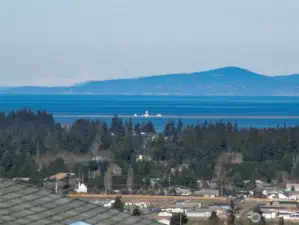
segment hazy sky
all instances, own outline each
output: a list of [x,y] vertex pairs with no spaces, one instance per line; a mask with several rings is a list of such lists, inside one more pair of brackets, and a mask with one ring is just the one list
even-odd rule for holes
[[299,73],[299,0],[50,0],[46,1],[38,0],[8,0],[0,2],[0,86],[9,85],[66,85],[87,80],[98,80],[141,76],[170,73],[191,72],[226,66],[238,66],[270,75],[277,74]]

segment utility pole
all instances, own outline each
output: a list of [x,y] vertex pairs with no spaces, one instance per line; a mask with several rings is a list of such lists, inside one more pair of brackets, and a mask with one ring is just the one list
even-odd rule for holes
[[79,183],[81,183],[81,167],[79,167]]
[[55,191],[56,195],[58,192],[58,179],[56,178]]
[[70,169],[69,178],[69,182],[68,180],[69,184],[69,188],[71,188],[71,177],[72,171]]
[[38,172],[42,171],[41,170],[40,155],[39,143],[37,143],[37,147],[36,154],[38,166]]
[[182,213],[180,213],[180,225],[182,225],[182,218],[181,217]]
[[104,181],[106,192],[107,195],[108,193],[108,189],[109,183],[108,178],[108,174],[106,171],[104,177]]
[[168,175],[168,179],[169,189],[170,189],[171,178],[171,174]]

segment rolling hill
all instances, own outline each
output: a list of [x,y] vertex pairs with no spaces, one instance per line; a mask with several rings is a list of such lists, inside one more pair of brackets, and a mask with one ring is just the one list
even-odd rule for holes
[[0,93],[5,94],[90,94],[113,95],[191,95],[210,96],[212,95],[223,96],[290,96],[299,95],[299,75],[273,76],[267,76],[236,67],[227,67],[201,72],[174,74],[160,75],[128,79],[124,79],[100,81],[90,81],[67,87],[45,87],[31,86],[0,88]]

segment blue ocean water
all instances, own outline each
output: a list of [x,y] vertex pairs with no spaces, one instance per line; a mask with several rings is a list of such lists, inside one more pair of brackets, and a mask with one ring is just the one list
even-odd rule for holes
[[[299,97],[208,97],[174,96],[109,96],[87,95],[0,95],[0,111],[7,113],[12,110],[17,110],[25,107],[35,110],[45,110],[53,114],[57,122],[70,123],[79,118],[94,119],[102,119],[110,123],[111,119],[106,117],[104,118],[100,115],[113,115],[126,116],[136,114],[141,115],[147,110],[152,114],[161,114],[165,116],[161,118],[136,118],[132,117],[133,122],[140,122],[150,120],[154,122],[155,126],[158,130],[162,130],[168,120],[167,116],[180,116],[185,125],[208,121],[214,122],[221,119],[220,116],[232,116],[228,119],[222,121],[233,122],[237,120],[239,127],[267,127],[282,126],[285,124],[289,126],[299,125]],[[270,118],[242,118],[234,119],[233,116],[264,116]],[[193,118],[184,118],[184,116],[203,116],[199,119]],[[206,116],[219,116],[219,118],[203,118]],[[271,118],[271,116],[280,116],[285,118]],[[292,116],[297,118],[288,118],[288,116]]]

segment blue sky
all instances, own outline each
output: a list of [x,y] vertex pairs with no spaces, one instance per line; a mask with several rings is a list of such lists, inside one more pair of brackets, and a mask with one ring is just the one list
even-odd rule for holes
[[101,80],[115,78],[121,78],[171,73],[190,72],[205,70],[225,66],[238,66],[269,75],[299,73],[299,25],[299,0],[161,0],[53,0],[49,1],[33,0],[9,0],[0,2],[0,86],[15,85],[67,85],[88,80]]

